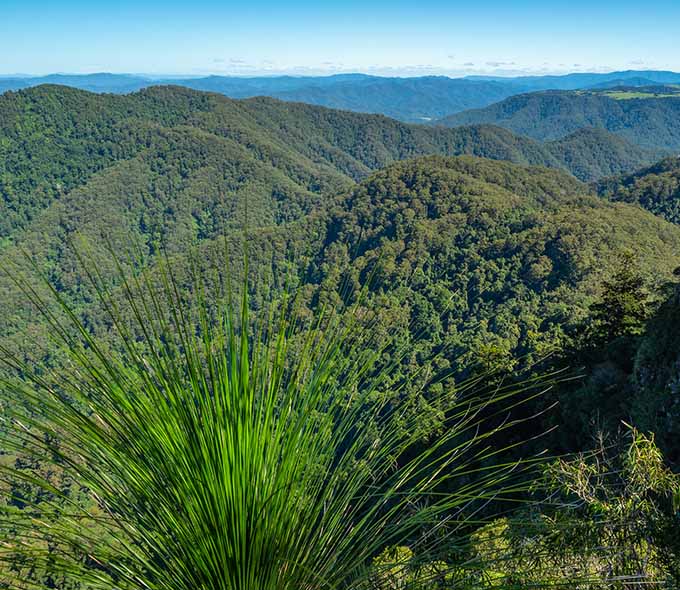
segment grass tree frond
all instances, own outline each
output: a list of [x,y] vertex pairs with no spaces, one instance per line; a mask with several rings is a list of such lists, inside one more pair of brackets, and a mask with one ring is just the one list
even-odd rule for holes
[[[58,370],[41,368],[3,349],[2,356],[15,376],[2,382],[5,403],[3,445],[61,473],[80,490],[79,496],[63,491],[42,471],[3,466],[1,480],[39,488],[46,497],[25,500],[23,510],[6,509],[0,515],[13,533],[0,546],[0,563],[16,561],[18,555],[37,566],[46,564],[83,582],[84,587],[159,590],[280,590],[362,588],[370,582],[372,560],[388,546],[407,544],[432,553],[469,514],[477,515],[492,499],[517,494],[525,464],[492,463],[500,453],[499,434],[516,425],[511,413],[521,400],[514,385],[483,391],[473,382],[425,396],[440,418],[424,432],[419,422],[417,396],[406,395],[416,379],[392,379],[405,354],[390,341],[375,342],[361,315],[361,303],[344,310],[325,310],[310,327],[295,320],[295,298],[281,300],[281,308],[252,316],[246,283],[237,297],[218,271],[214,284],[224,283],[218,297],[208,290],[199,264],[192,269],[191,297],[186,294],[168,264],[160,264],[153,274],[134,275],[118,262],[118,288],[114,294],[84,255],[81,262],[112,328],[106,339],[94,334],[55,288],[44,297],[19,273],[12,273],[33,306],[42,312],[67,360]],[[530,382],[518,389],[539,391],[540,383]]]

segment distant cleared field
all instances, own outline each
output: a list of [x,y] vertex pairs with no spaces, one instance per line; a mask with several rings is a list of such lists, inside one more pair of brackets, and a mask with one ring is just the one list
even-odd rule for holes
[[616,100],[644,99],[655,98],[675,98],[680,97],[680,86],[674,86],[674,88],[678,88],[678,91],[672,92],[659,93],[640,91],[611,91],[603,92],[604,95]]

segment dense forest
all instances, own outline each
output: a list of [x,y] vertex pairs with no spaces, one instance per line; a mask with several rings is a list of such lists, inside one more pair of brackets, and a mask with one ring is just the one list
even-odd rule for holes
[[[357,306],[375,341],[395,341],[379,355],[390,371],[378,394],[383,403],[410,408],[394,432],[409,424],[430,434],[416,444],[432,446],[432,456],[447,457],[447,445],[460,444],[455,428],[441,440],[431,436],[446,429],[448,412],[439,406],[444,392],[478,378],[491,391],[546,375],[559,375],[549,391],[523,399],[507,433],[503,420],[490,444],[498,446],[509,465],[548,450],[538,489],[522,487],[511,499],[522,507],[511,511],[499,500],[474,510],[503,512],[479,528],[465,524],[465,544],[445,555],[420,554],[403,542],[373,548],[371,588],[555,586],[583,579],[582,588],[623,588],[634,577],[668,588],[678,581],[680,544],[675,503],[680,493],[679,409],[680,231],[678,224],[678,161],[672,157],[650,166],[654,154],[602,129],[572,129],[571,135],[544,144],[489,125],[448,129],[403,124],[382,116],[351,113],[264,98],[236,100],[179,87],[152,87],[130,95],[99,95],[57,86],[43,86],[0,95],[0,246],[7,271],[0,276],[2,348],[51,375],[81,357],[69,357],[69,346],[57,348],[50,314],[69,309],[91,341],[116,351],[111,311],[97,293],[97,280],[107,284],[121,325],[136,325],[135,308],[125,308],[128,293],[120,271],[161,278],[168,262],[179,285],[195,303],[207,295],[190,288],[192,273],[206,261],[223,260],[234,277],[242,273],[245,248],[250,275],[260,278],[246,302],[255,313],[283,303],[287,290],[294,290],[298,316],[310,324],[320,309]],[[26,483],[3,480],[3,534],[12,539],[25,523],[51,510],[55,497]],[[56,572],[61,546],[47,544],[49,559],[38,568],[17,559],[10,567],[0,561],[0,588],[87,588]],[[0,465],[22,473],[38,473],[78,502],[85,502],[88,487],[17,452],[0,452]],[[102,572],[112,587],[126,588],[123,566]],[[127,354],[144,366],[140,351],[153,340],[141,333]],[[49,288],[37,275],[43,275],[61,300],[41,316],[41,301],[51,301]],[[450,485],[482,486],[485,478],[467,473]],[[115,548],[111,530],[92,525],[99,539]],[[96,270],[94,284],[78,254],[81,247]],[[482,452],[470,471],[486,467],[491,459]],[[11,366],[1,369],[5,384],[13,384]],[[209,298],[218,289],[210,277],[204,285]],[[412,445],[395,447],[395,462]],[[619,550],[610,554],[602,549],[614,542]],[[314,415],[321,406],[301,409]]]

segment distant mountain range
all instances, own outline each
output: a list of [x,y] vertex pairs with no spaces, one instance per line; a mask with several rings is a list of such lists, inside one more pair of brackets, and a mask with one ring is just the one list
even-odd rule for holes
[[478,109],[519,94],[545,89],[568,90],[598,87],[663,85],[680,83],[680,73],[658,71],[626,71],[603,74],[571,74],[562,76],[486,77],[451,78],[440,76],[405,78],[371,76],[362,74],[347,74],[311,77],[279,76],[267,77],[247,77],[225,76],[158,78],[140,75],[99,73],[86,75],[55,74],[38,77],[23,76],[0,77],[0,91],[17,90],[44,84],[59,84],[99,93],[125,94],[156,85],[176,85],[200,90],[220,93],[233,98],[264,96],[360,112],[382,114],[407,122],[425,122],[470,109]]
[[[526,87],[532,90],[574,90],[590,88],[602,85],[613,86],[624,84],[629,85],[667,84],[675,84],[680,83],[680,73],[669,71],[639,70],[628,70],[605,73],[574,73],[565,75],[525,76],[511,78],[487,76],[471,76],[466,79],[485,81],[511,81],[515,84]],[[633,84],[628,81],[637,79],[646,81],[642,84]]]

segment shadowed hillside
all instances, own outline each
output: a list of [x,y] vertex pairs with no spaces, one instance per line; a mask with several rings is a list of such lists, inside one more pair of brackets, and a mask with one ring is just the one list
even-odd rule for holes
[[680,157],[671,157],[663,160],[649,167],[632,174],[604,180],[598,184],[598,192],[604,197],[613,201],[635,203],[673,223],[680,224]]

